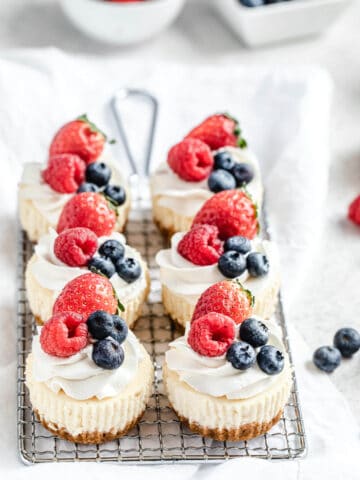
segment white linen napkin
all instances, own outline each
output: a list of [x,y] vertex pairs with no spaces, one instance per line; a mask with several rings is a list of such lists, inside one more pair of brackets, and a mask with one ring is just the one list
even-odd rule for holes
[[[227,474],[269,479],[359,478],[352,459],[360,446],[358,429],[343,397],[324,375],[305,364],[312,357],[295,329],[291,329],[291,343],[294,351],[306,429],[309,441],[308,458],[291,462],[271,462],[244,458],[217,466],[176,466],[146,467],[82,464],[43,465],[24,470],[16,456],[15,328],[14,299],[15,284],[13,280],[15,265],[16,187],[24,161],[44,161],[51,136],[60,125],[85,111],[114,136],[116,131],[110,121],[107,102],[116,89],[123,86],[146,88],[157,96],[160,103],[159,121],[153,157],[153,165],[164,158],[169,147],[183,136],[194,124],[214,111],[227,111],[239,118],[249,144],[259,156],[267,192],[267,203],[274,237],[278,241],[282,260],[284,298],[288,309],[302,282],[321,230],[326,191],[329,154],[329,118],[331,83],[326,73],[317,68],[272,68],[231,66],[215,67],[194,67],[172,64],[134,63],[112,58],[98,60],[67,56],[53,48],[40,51],[13,52],[0,58],[0,150],[2,183],[0,191],[1,245],[0,307],[1,317],[0,354],[0,419],[0,465],[7,478],[60,478],[69,473],[91,479],[119,474],[128,479],[160,478],[215,478]],[[141,143],[143,133],[140,116],[127,124],[130,137]]]

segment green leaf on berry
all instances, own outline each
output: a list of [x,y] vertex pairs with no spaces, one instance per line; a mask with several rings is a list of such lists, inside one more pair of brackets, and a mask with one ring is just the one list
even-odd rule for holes
[[[92,132],[96,133],[100,133],[104,138],[106,142],[107,138],[107,137],[105,133],[96,126],[96,124],[95,124],[88,119],[87,114],[83,114],[76,118],[76,120],[81,121],[88,124]],[[109,143],[113,141],[111,139],[111,141]]]
[[253,294],[252,294],[250,290],[246,289],[238,279],[235,279],[235,281],[248,297],[250,301],[251,307],[253,307],[255,303],[255,298]]

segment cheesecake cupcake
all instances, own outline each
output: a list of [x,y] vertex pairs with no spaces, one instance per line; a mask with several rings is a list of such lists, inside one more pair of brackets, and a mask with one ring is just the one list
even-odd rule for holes
[[105,442],[123,436],[136,424],[143,414],[152,391],[153,366],[149,355],[120,317],[98,310],[86,317],[74,312],[64,312],[53,315],[33,339],[32,350],[27,359],[26,366],[26,384],[29,391],[32,407],[37,417],[44,427],[57,436],[70,441],[89,444]]
[[30,308],[38,323],[41,324],[51,317],[55,300],[66,285],[74,279],[90,271],[100,273],[109,279],[116,293],[124,308],[122,315],[128,326],[132,326],[140,315],[150,287],[150,277],[146,263],[137,250],[126,244],[126,239],[122,234],[114,232],[109,236],[97,237],[94,232],[86,228],[79,227],[65,230],[59,234],[51,228],[48,234],[40,238],[39,242],[35,247],[35,251],[26,268],[26,288]]
[[236,325],[232,318],[225,314],[210,312],[195,319],[186,325],[185,335],[170,343],[170,349],[166,352],[163,373],[164,384],[170,404],[182,422],[192,431],[206,437],[221,441],[238,441],[251,439],[267,432],[279,421],[291,391],[292,377],[289,360],[282,341],[281,331],[274,321],[266,321],[258,317],[252,317],[243,321],[240,325]]
[[235,279],[246,289],[250,291],[254,298],[254,313],[266,319],[273,314],[277,304],[280,285],[280,264],[277,249],[274,243],[262,239],[257,236],[258,224],[256,209],[251,200],[244,191],[237,190],[218,193],[209,200],[195,217],[194,224],[190,231],[176,233],[171,240],[171,248],[159,251],[155,259],[160,268],[160,280],[162,287],[162,295],[164,307],[171,317],[183,327],[190,320],[199,297],[213,284],[229,279]]
[[162,163],[152,174],[150,180],[154,221],[167,238],[178,231],[185,231],[189,229],[195,215],[207,199],[217,192],[246,185],[255,202],[261,207],[263,192],[259,163],[253,152],[247,148],[246,143],[241,137],[237,121],[225,115],[215,115],[210,117],[188,134],[185,139],[170,149],[168,155],[167,162]]
[[18,197],[20,221],[30,240],[36,242],[43,235],[47,233],[50,227],[56,228],[62,211],[67,202],[79,192],[97,192],[110,202],[115,215],[114,229],[121,232],[125,226],[130,206],[130,199],[127,183],[109,155],[103,152],[106,140],[106,136],[89,121],[85,115],[63,126],[53,139],[49,151],[49,158],[46,164],[38,163],[26,163],[19,186]]

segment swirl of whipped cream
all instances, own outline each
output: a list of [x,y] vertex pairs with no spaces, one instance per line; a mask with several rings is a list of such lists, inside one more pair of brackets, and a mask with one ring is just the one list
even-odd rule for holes
[[[44,288],[52,291],[55,299],[66,284],[75,278],[89,271],[86,267],[70,267],[59,260],[54,253],[54,243],[58,235],[55,230],[49,228],[49,233],[41,238],[35,248],[35,257],[34,261],[30,263],[28,267],[38,283]],[[144,267],[144,263],[139,252],[127,245],[125,237],[121,234],[114,231],[110,237],[98,237],[98,246],[110,239],[114,239],[125,245],[125,256],[135,258],[141,263],[142,269],[140,277],[134,283],[127,283],[116,273],[112,276],[110,280],[116,291],[120,299],[125,302],[137,296],[146,286],[146,277]]]
[[[202,206],[213,194],[209,189],[206,179],[199,182],[188,182],[183,180],[176,174],[172,171],[165,161],[155,171],[151,177],[150,182],[152,193],[154,197],[159,197],[158,201],[159,205],[166,207],[174,211],[190,217],[194,216]],[[258,161],[256,157],[250,150],[231,147],[225,147],[213,153],[215,154],[220,151],[228,151],[236,163],[248,163],[254,168],[254,179],[246,186],[247,190],[257,204],[261,206],[263,190],[260,169]]]
[[130,330],[126,339],[122,345],[125,354],[123,363],[118,369],[110,370],[106,370],[96,365],[92,359],[92,345],[90,344],[82,350],[71,357],[63,358],[48,355],[42,350],[40,342],[41,327],[38,335],[34,336],[32,342],[33,366],[33,373],[36,381],[45,383],[55,394],[61,390],[70,397],[79,400],[85,400],[94,397],[101,399],[118,395],[132,380],[137,372],[139,364],[143,358],[143,353],[137,338]]
[[[43,163],[25,163],[22,176],[19,187],[19,198],[26,200],[31,200],[36,208],[52,226],[56,226],[63,207],[74,194],[65,194],[57,192],[51,188],[48,184],[43,181],[42,176],[42,171],[46,167]],[[111,183],[121,185],[127,187],[123,177],[116,166],[113,159],[108,155],[102,155],[99,160],[104,162],[110,167],[112,172]]]
[[[169,369],[176,372],[179,376],[181,380],[197,391],[215,397],[220,397],[224,396],[230,399],[242,399],[249,398],[263,392],[271,386],[273,382],[289,368],[289,363],[282,340],[281,329],[272,321],[265,321],[255,316],[268,327],[270,332],[268,344],[273,346],[282,351],[285,357],[285,363],[284,370],[278,375],[270,376],[261,370],[256,363],[248,369],[243,371],[236,369],[226,360],[225,355],[217,357],[208,357],[202,356],[192,350],[187,341],[190,328],[189,322],[186,327],[185,335],[170,343],[170,349],[166,353],[166,364]],[[238,337],[238,331],[239,327],[237,327],[236,337]]]
[[[209,287],[215,283],[222,281],[226,279],[219,270],[217,263],[206,266],[202,266],[196,265],[186,259],[179,254],[177,249],[179,243],[186,233],[180,232],[172,236],[170,249],[160,250],[156,256],[156,261],[160,268],[160,281],[172,291],[179,295],[185,296],[189,303],[195,304],[202,293]],[[274,244],[264,240],[256,239],[252,241],[252,251],[260,252],[265,254],[269,260],[270,268],[268,274],[262,277],[250,277],[247,270],[237,278],[245,288],[250,290],[255,297],[260,292],[264,289],[266,283],[273,280],[273,275],[278,276],[279,268],[279,262],[277,250]]]

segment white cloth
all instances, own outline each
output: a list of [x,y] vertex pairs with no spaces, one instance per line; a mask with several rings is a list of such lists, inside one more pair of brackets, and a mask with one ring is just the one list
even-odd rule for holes
[[[358,469],[352,459],[359,450],[359,431],[344,399],[327,378],[308,364],[311,354],[295,330],[291,328],[291,342],[294,353],[309,449],[307,458],[291,462],[271,462],[244,458],[217,466],[176,466],[146,467],[82,464],[38,466],[25,470],[16,458],[15,329],[11,321],[14,317],[14,282],[8,281],[13,275],[15,262],[16,184],[20,176],[22,162],[44,160],[52,134],[59,125],[85,111],[114,136],[116,132],[109,120],[107,101],[116,88],[127,86],[146,88],[157,96],[160,102],[159,122],[153,158],[155,164],[165,157],[167,149],[208,113],[227,110],[239,118],[250,145],[260,157],[267,191],[267,204],[275,237],[279,243],[282,259],[285,301],[288,308],[305,275],[307,263],[312,261],[322,225],[323,208],[326,192],[329,152],[329,115],[331,84],[326,73],[316,68],[270,68],[230,66],[197,68],[178,65],[122,62],[113,58],[93,60],[67,56],[53,49],[42,51],[12,53],[0,60],[0,149],[2,185],[0,194],[1,236],[1,269],[0,288],[1,294],[0,381],[2,387],[0,395],[0,466],[7,478],[40,478],[51,475],[53,479],[62,477],[68,473],[95,478],[119,474],[129,478],[205,478],[209,479],[228,474],[254,478],[319,479],[358,479]],[[140,117],[127,123],[131,137],[141,141]]]

